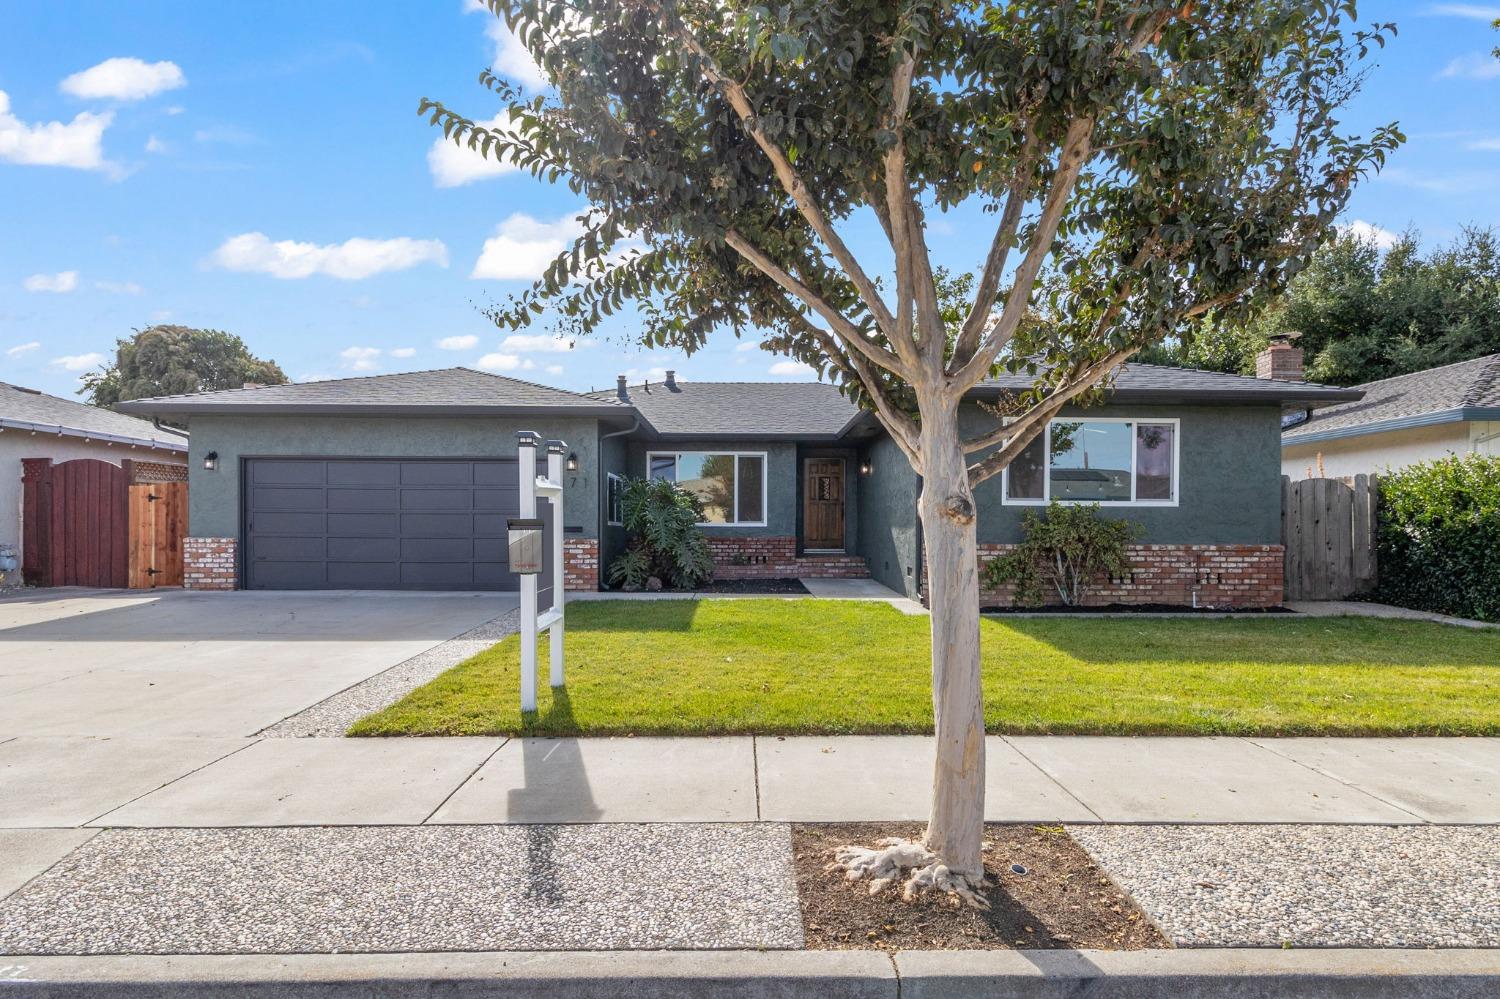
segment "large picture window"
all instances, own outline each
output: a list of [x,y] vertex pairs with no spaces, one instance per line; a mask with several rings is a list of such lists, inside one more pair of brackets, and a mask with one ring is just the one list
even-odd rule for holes
[[715,452],[653,452],[648,455],[648,474],[651,478],[671,481],[696,495],[702,504],[705,525],[765,526],[766,494],[765,453]]
[[1055,500],[1066,503],[1098,503],[1102,505],[1177,505],[1177,482],[1179,423],[1174,419],[1134,420],[1120,419],[1055,419],[1014,459],[1004,474],[1004,503],[1040,505]]

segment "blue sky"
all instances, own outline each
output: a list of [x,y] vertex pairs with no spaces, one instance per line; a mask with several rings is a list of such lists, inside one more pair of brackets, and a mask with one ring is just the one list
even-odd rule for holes
[[[686,378],[755,380],[809,376],[726,335],[693,357],[630,349],[628,319],[603,341],[560,353],[545,335],[511,342],[479,314],[477,307],[525,286],[565,237],[581,202],[565,190],[453,156],[432,157],[436,132],[414,114],[418,98],[432,95],[481,120],[499,110],[474,78],[487,64],[521,77],[534,74],[495,20],[466,0],[423,3],[267,0],[251,5],[37,1],[9,6],[0,50],[0,378],[65,395],[130,329],[164,321],[233,331],[297,380],[468,364],[577,390],[605,386],[621,371],[637,377],[673,366]],[[1398,119],[1410,138],[1383,175],[1359,189],[1347,218],[1389,231],[1417,226],[1429,244],[1450,240],[1463,224],[1500,225],[1500,62],[1490,56],[1500,4],[1418,2],[1361,3],[1361,20],[1395,20],[1401,30],[1345,118],[1357,130]],[[976,211],[941,217],[935,249],[942,263],[967,271],[980,260],[991,224]],[[852,241],[873,249],[872,234],[855,228]]]

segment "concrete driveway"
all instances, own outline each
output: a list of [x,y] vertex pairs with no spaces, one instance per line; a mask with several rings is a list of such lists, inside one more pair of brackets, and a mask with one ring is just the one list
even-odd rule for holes
[[515,596],[504,594],[325,592],[312,593],[260,592],[212,593],[55,590],[0,600],[0,738],[61,736],[241,739],[515,607]]

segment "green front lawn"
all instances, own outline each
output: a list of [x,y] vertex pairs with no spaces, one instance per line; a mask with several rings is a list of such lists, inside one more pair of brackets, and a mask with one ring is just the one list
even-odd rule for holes
[[[1401,620],[1265,618],[1250,619],[986,619],[982,624],[986,724],[992,732],[1100,734],[1500,734],[1500,633]],[[567,611],[568,684],[563,692],[546,688],[546,642],[542,642],[540,712],[524,719],[518,709],[518,639],[514,636],[465,662],[350,729],[356,735],[851,733],[906,733],[931,731],[927,618],[905,616],[886,604],[808,600],[603,601],[575,603]]]

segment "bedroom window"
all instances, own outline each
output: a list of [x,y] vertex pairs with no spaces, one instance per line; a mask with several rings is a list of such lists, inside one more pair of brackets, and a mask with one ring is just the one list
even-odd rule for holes
[[766,453],[716,452],[681,452],[665,453],[651,452],[647,457],[648,477],[671,481],[695,494],[703,505],[704,525],[765,526],[766,490]]
[[1055,419],[1017,456],[1004,474],[1004,503],[1016,505],[1043,505],[1050,501],[1112,505],[1177,505],[1179,421],[1175,419]]
[[625,477],[612,473],[608,473],[606,497],[607,521],[608,526],[623,526],[623,494],[625,486]]

